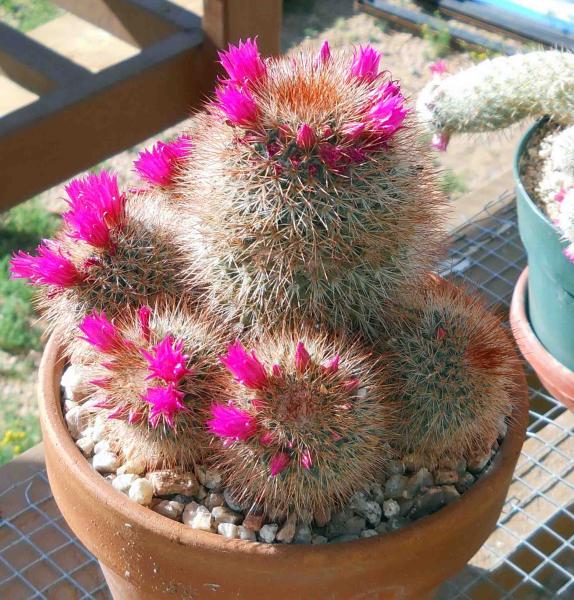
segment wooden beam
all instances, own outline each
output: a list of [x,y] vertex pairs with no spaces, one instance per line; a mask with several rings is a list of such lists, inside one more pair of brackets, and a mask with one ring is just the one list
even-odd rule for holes
[[6,116],[0,123],[0,211],[32,196],[184,119],[192,107],[198,105],[214,82],[204,77],[204,56],[201,45],[202,37],[201,30],[193,32],[180,32],[142,51],[139,55],[79,82],[73,87],[57,90],[46,95],[34,103]]
[[0,23],[0,73],[27,89],[37,94],[41,95],[58,87],[74,84],[80,79],[91,75],[89,71],[5,24]]
[[58,5],[68,11],[130,44],[142,48],[157,42],[182,29],[188,30],[200,27],[201,23],[200,17],[164,0],[52,0]]

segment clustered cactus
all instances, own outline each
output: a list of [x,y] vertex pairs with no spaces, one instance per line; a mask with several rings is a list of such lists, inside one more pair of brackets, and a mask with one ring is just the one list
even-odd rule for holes
[[26,278],[40,287],[40,305],[52,322],[72,364],[81,365],[89,406],[108,418],[105,434],[127,460],[141,458],[149,468],[211,466],[219,471],[236,499],[249,509],[274,517],[322,523],[354,494],[380,479],[389,460],[415,453],[427,461],[491,448],[500,424],[512,411],[511,373],[515,366],[512,346],[496,320],[461,290],[436,281],[431,274],[441,254],[442,201],[422,134],[397,82],[379,68],[381,54],[369,46],[334,54],[325,41],[318,54],[308,51],[293,57],[262,59],[252,39],[220,54],[227,75],[219,81],[215,97],[187,134],[143,152],[134,165],[142,180],[141,188],[123,192],[108,172],[76,179],[67,188],[69,207],[58,239],[43,242],[35,256],[19,252],[12,260],[12,276]]
[[574,262],[574,215],[561,203],[567,191],[574,186],[574,56],[571,52],[549,51],[537,51],[528,53],[490,59],[450,76],[442,68],[420,93],[417,104],[418,114],[432,135],[432,145],[439,150],[445,151],[452,135],[459,133],[477,133],[504,129],[528,117],[549,117],[551,129],[540,145],[540,177],[536,187],[537,194],[569,244],[564,254]]

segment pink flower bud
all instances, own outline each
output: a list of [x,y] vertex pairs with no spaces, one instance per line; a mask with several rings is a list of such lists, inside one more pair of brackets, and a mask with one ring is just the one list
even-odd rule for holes
[[312,148],[316,141],[316,137],[311,127],[307,124],[302,124],[299,128],[297,133],[296,140],[297,145],[304,150],[308,150]]

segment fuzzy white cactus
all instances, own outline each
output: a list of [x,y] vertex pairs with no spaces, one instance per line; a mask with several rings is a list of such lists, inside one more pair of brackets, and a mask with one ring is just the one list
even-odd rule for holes
[[563,124],[574,124],[574,54],[557,51],[539,51],[490,59],[449,77],[431,80],[418,97],[417,108],[420,116],[435,136],[434,145],[444,150],[452,133],[475,133],[503,129],[527,117],[549,116]]

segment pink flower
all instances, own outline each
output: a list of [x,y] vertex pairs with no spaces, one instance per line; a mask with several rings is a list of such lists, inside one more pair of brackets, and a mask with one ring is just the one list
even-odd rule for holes
[[142,335],[145,340],[149,342],[150,336],[150,320],[152,312],[151,308],[145,305],[140,307],[138,311],[138,319],[140,326]]
[[382,54],[376,50],[372,46],[368,45],[367,46],[359,48],[359,53],[355,52],[351,68],[351,76],[368,81],[374,80],[378,74],[379,62]]
[[230,405],[214,405],[211,410],[212,414],[212,419],[207,422],[208,428],[211,433],[220,437],[236,440],[246,440],[253,436],[256,432],[257,426],[255,419],[247,412]]
[[277,378],[281,378],[283,376],[283,372],[281,366],[278,364],[273,364],[272,367],[272,372],[273,376]]
[[167,335],[162,341],[153,347],[151,353],[141,349],[141,352],[149,364],[148,369],[151,372],[147,379],[160,378],[167,382],[177,383],[182,377],[193,372],[185,366],[189,357],[183,353],[183,341],[176,342],[171,335]]
[[274,434],[268,431],[260,435],[259,442],[262,446],[267,447],[275,443],[275,438]]
[[93,313],[85,317],[80,324],[79,328],[84,334],[83,339],[99,350],[104,353],[111,354],[119,350],[125,349],[127,344],[115,326],[109,321],[104,313],[94,311]]
[[448,71],[448,66],[445,60],[441,59],[430,64],[429,67],[430,72],[434,75],[442,75]]
[[442,152],[446,151],[449,141],[450,136],[448,134],[440,132],[442,133],[434,133],[431,142],[431,146],[437,150]]
[[219,358],[222,363],[234,376],[237,381],[248,388],[255,389],[263,389],[267,383],[267,374],[264,367],[257,358],[254,351],[249,354],[242,345],[240,341],[235,341],[237,342],[229,347],[226,355]]
[[316,140],[316,137],[312,129],[308,124],[304,123],[299,128],[297,132],[296,138],[296,142],[299,147],[305,150],[309,150],[314,144]]
[[61,247],[55,241],[45,240],[37,247],[38,256],[33,256],[21,251],[13,255],[10,263],[11,279],[25,278],[35,285],[47,285],[62,288],[66,288],[75,286],[82,282],[85,276],[75,266],[70,259],[64,256]]
[[353,391],[358,388],[360,382],[359,379],[353,379],[347,380],[342,383],[342,384],[346,391]]
[[110,233],[111,229],[121,224],[124,215],[125,195],[120,193],[118,188],[117,177],[104,171],[99,174],[90,174],[82,178],[77,178],[71,181],[65,188],[69,198],[68,203],[70,210],[62,215],[65,222],[71,230],[70,237],[82,240],[97,248],[109,248],[111,244]]
[[176,389],[174,384],[170,383],[167,387],[156,387],[148,388],[143,398],[147,402],[151,405],[148,420],[154,429],[157,427],[162,417],[171,428],[174,428],[174,417],[178,414],[184,412],[189,412],[189,410],[183,402],[184,393]]
[[564,199],[566,195],[567,191],[566,189],[562,188],[555,194],[554,199],[557,203],[561,203]]
[[245,42],[239,41],[239,46],[229,45],[227,51],[219,53],[220,62],[228,73],[230,81],[239,84],[246,84],[255,82],[266,75],[267,70],[265,63],[261,57],[258,49],[256,39],[248,38]]
[[134,163],[135,169],[140,176],[151,184],[166,187],[172,184],[179,165],[190,153],[193,147],[193,143],[188,136],[182,135],[173,141],[166,143],[159,141],[149,150],[145,150],[139,154],[139,158]]
[[330,46],[326,39],[322,44],[315,64],[325,64],[329,62],[331,58]]
[[279,452],[272,457],[270,461],[270,468],[271,476],[276,476],[288,466],[291,460],[290,455],[284,452]]
[[322,161],[330,168],[335,171],[338,171],[343,165],[344,157],[340,149],[336,146],[329,144],[321,144],[319,151],[319,156]]
[[447,334],[446,330],[443,328],[438,326],[436,334],[437,338],[439,341],[445,338]]
[[136,424],[144,419],[144,414],[140,411],[133,409],[129,411],[127,420],[129,424]]
[[254,99],[249,91],[245,89],[241,90],[234,85],[226,85],[228,86],[219,87],[216,92],[219,107],[226,117],[232,124],[244,127],[249,127],[255,124],[258,116],[258,109]]
[[304,449],[301,454],[300,458],[300,462],[303,467],[307,470],[311,469],[313,464],[312,456],[310,451],[308,450],[310,449]]
[[361,122],[349,122],[344,125],[341,129],[341,134],[345,137],[351,141],[355,141],[357,139],[362,135],[366,128],[365,123]]
[[369,128],[376,134],[387,138],[393,135],[401,126],[407,114],[407,110],[404,107],[404,97],[399,93],[398,95],[391,95],[381,99],[374,104],[368,112]]
[[327,373],[335,373],[339,370],[340,355],[338,354],[334,356],[334,357],[322,364],[323,370]]
[[574,263],[574,244],[567,246],[567,248],[563,249],[563,253],[566,258],[571,262]]
[[295,363],[296,369],[300,372],[304,372],[310,364],[311,358],[307,350],[304,345],[304,343],[300,341],[297,345],[295,353]]

